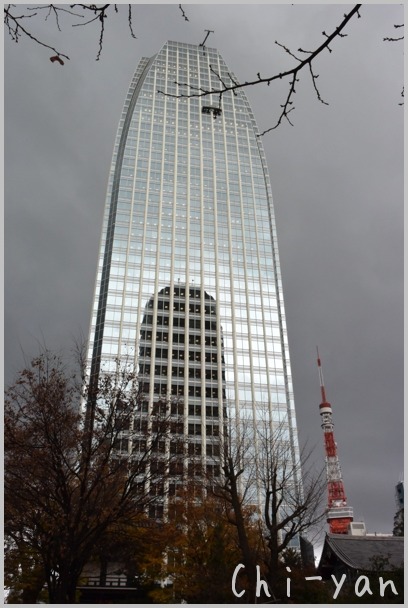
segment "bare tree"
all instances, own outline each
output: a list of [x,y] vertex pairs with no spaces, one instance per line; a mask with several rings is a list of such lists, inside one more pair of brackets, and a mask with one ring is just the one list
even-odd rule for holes
[[258,441],[260,453],[259,466],[260,482],[265,499],[263,514],[264,535],[268,550],[267,564],[272,588],[276,587],[282,568],[282,557],[293,541],[312,529],[322,521],[325,515],[322,500],[326,490],[326,483],[323,471],[318,473],[314,472],[311,460],[311,452],[305,448],[300,451],[299,455],[293,454],[293,446],[289,440],[287,427],[281,423],[273,429],[264,421],[258,428]]
[[[220,451],[223,475],[217,478],[212,477],[208,479],[210,490],[217,497],[223,500],[224,506],[224,514],[229,523],[236,527],[238,542],[248,584],[248,594],[251,599],[255,598],[256,582],[256,567],[259,555],[258,545],[251,533],[252,525],[251,518],[255,511],[254,505],[251,500],[255,470],[254,461],[251,455],[251,442],[248,432],[249,426],[245,424],[237,430],[229,422],[229,429],[220,439],[221,447]],[[242,484],[242,477],[245,472],[246,483]]]
[[[252,421],[243,421],[242,426],[224,441],[223,481],[211,480],[212,491],[225,500],[227,518],[237,527],[240,548],[249,583],[249,590],[252,600],[255,598],[256,580],[255,567],[259,558],[263,559],[271,594],[278,592],[284,569],[285,554],[295,539],[320,524],[325,515],[322,500],[326,487],[323,472],[315,473],[311,465],[311,451],[304,450],[297,454],[293,452],[294,448],[288,437],[290,431],[286,422],[273,424],[267,419],[258,419],[254,433],[247,432]],[[250,527],[256,519],[258,527],[258,538],[263,548],[254,545],[254,538],[250,533]],[[249,505],[254,504],[254,489],[259,491],[262,498],[262,507],[260,511]]]
[[127,522],[142,514],[156,498],[152,488],[162,482],[164,466],[152,466],[166,459],[161,446],[168,435],[169,420],[158,413],[151,416],[150,440],[136,423],[142,397],[136,377],[128,366],[118,366],[117,372],[101,374],[92,426],[84,424],[84,409],[87,387],[83,382],[83,367],[79,373],[66,366],[61,357],[46,350],[21,372],[12,386],[7,389],[5,404],[5,535],[10,547],[31,556],[29,564],[34,568],[41,564],[48,589],[50,603],[68,603],[74,601],[78,579],[96,544],[110,526]]

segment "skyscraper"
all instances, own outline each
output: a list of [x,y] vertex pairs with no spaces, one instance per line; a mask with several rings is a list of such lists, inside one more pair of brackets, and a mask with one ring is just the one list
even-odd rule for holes
[[[219,466],[219,438],[228,423],[233,428],[244,418],[256,454],[255,428],[260,419],[283,427],[282,440],[290,443],[293,460],[298,459],[298,441],[274,213],[267,165],[254,117],[243,90],[217,95],[178,99],[172,96],[204,89],[218,90],[220,82],[236,80],[216,49],[168,41],[154,57],[141,59],[130,85],[118,127],[109,179],[90,332],[89,359],[92,377],[115,365],[116,358],[130,357],[137,369],[145,396],[142,408],[145,421],[160,401],[170,400],[178,417],[172,432],[188,438],[189,455],[214,472]],[[179,475],[187,468],[187,460],[172,472]],[[261,500],[259,486],[254,492],[254,500]],[[141,420],[141,433],[149,428]]]

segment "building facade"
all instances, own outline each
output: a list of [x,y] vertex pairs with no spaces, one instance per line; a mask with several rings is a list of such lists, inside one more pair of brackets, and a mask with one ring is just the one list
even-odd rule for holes
[[[109,179],[92,316],[88,355],[92,378],[115,367],[117,359],[132,360],[138,372],[144,396],[139,431],[146,433],[148,418],[158,402],[170,403],[176,420],[172,431],[187,440],[184,459],[173,473],[175,481],[191,467],[191,458],[218,475],[220,448],[227,432],[231,438],[244,424],[252,455],[259,460],[256,433],[260,420],[269,426],[281,428],[281,440],[289,444],[294,462],[299,456],[295,411],[273,203],[267,165],[254,117],[244,91],[202,97],[176,98],[178,94],[219,88],[220,78],[227,83],[235,78],[216,49],[168,41],[154,57],[141,59],[130,85],[118,127]],[[252,499],[261,505],[262,489],[253,476]]]

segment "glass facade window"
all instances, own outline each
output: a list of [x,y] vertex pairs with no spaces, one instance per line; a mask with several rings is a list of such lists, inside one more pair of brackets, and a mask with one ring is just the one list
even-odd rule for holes
[[[175,81],[201,88],[218,87],[217,71],[227,84],[234,77],[217,50],[168,41],[153,58],[142,58],[132,80],[119,123],[110,172],[89,341],[89,368],[96,378],[105,362],[109,369],[119,357],[132,357],[146,394],[145,417],[161,399],[180,404],[173,432],[187,438],[197,463],[214,471],[219,469],[219,440],[225,425],[244,419],[254,436],[260,417],[272,426],[285,424],[285,440],[290,441],[294,460],[299,456],[289,355],[274,214],[268,171],[257,127],[244,90],[223,94],[218,116],[206,110],[209,106],[219,107],[218,95],[177,100],[162,93],[179,94]],[[178,475],[187,472],[189,458],[173,466]],[[253,488],[261,504],[260,487]],[[255,441],[254,456],[259,457]]]

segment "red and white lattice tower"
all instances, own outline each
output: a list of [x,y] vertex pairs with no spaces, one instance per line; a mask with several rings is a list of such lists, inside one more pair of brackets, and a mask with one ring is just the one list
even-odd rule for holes
[[323,379],[323,375],[319,353],[317,350],[317,359],[320,383],[322,401],[319,407],[322,421],[321,425],[324,432],[328,496],[327,521],[329,525],[330,533],[339,534],[347,534],[349,530],[349,525],[353,520],[353,511],[352,507],[348,507],[344,487],[339,459],[337,453],[337,445],[334,438],[331,404],[327,401]]

